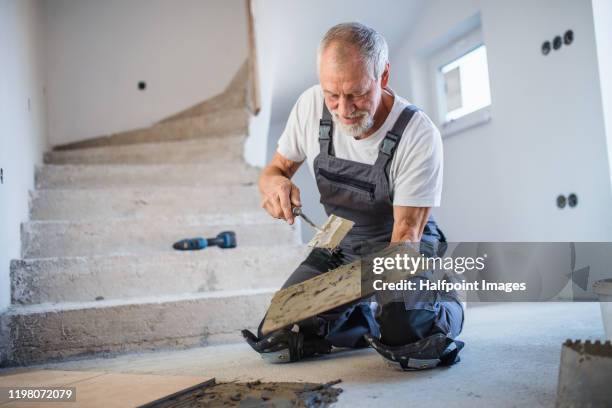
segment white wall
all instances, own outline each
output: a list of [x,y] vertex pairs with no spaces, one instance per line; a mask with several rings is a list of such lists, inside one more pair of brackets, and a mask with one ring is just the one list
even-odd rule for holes
[[[480,11],[484,40],[487,47],[492,99],[492,119],[489,123],[444,139],[445,158],[443,204],[436,212],[438,220],[450,239],[456,241],[609,241],[612,237],[612,195],[599,81],[591,2],[586,0],[493,1],[459,0],[454,1],[429,1],[403,46],[394,56],[393,83],[398,92],[412,97],[414,102],[431,112],[431,91],[423,74],[422,54],[453,28]],[[576,33],[574,43],[544,57],[540,51],[541,43],[563,33],[570,28]],[[556,209],[557,194],[578,194],[579,204],[576,208]]]
[[[600,86],[602,94],[602,102],[607,139],[608,159],[609,163],[612,163],[612,1],[608,0],[593,0],[593,9],[599,73]],[[612,184],[612,171],[610,181]]]
[[[165,117],[206,99],[222,91],[247,57],[246,13],[244,0],[54,0],[46,1],[48,74],[49,126],[50,144],[56,145],[149,125]],[[146,80],[147,88],[144,92],[137,89],[137,82]]]
[[276,45],[277,32],[275,28],[274,17],[269,14],[274,11],[270,0],[252,0],[252,9],[257,59],[261,109],[258,115],[250,119],[249,126],[249,136],[245,144],[244,158],[251,165],[263,167],[269,159],[267,155],[267,140],[270,129],[270,125],[272,110],[272,101],[274,89],[278,52]]
[[4,171],[4,183],[0,185],[0,312],[6,308],[10,302],[10,282],[9,269],[10,259],[20,258],[20,223],[28,219],[28,191],[34,187],[34,165],[41,162],[42,154],[46,147],[43,71],[43,55],[42,6],[40,2],[35,0],[0,0],[0,166]]

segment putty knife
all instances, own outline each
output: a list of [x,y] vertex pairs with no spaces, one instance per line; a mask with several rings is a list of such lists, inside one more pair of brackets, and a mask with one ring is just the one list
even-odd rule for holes
[[329,250],[334,250],[342,240],[352,228],[354,224],[354,222],[332,214],[321,228],[319,227],[311,221],[308,217],[303,214],[302,210],[298,207],[294,207],[292,211],[295,216],[301,216],[304,221],[317,231],[315,235],[308,244],[308,246],[328,249]]

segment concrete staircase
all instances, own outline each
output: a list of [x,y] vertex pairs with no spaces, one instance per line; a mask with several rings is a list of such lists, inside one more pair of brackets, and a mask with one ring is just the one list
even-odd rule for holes
[[[245,328],[255,329],[266,310],[272,295],[306,254],[293,228],[264,214],[260,207],[256,183],[259,170],[247,166],[242,159],[246,119],[241,117],[229,123],[215,123],[213,131],[188,131],[161,143],[156,130],[148,140],[145,129],[140,131],[138,139],[104,138],[50,152],[36,172],[36,190],[31,193],[31,221],[22,225],[22,258],[11,263],[12,305],[2,317],[2,327],[8,347],[1,365],[16,365],[95,354],[208,345],[242,340],[238,330]],[[174,251],[170,246],[178,239],[195,236],[212,236],[228,228],[237,232],[238,248],[223,250],[214,248],[193,252]],[[188,120],[202,124],[214,111],[210,107],[198,106],[160,122],[167,128]],[[237,115],[247,116],[247,112],[233,108]]]

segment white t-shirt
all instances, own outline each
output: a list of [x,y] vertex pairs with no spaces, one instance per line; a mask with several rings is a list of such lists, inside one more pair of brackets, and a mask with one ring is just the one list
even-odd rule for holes
[[[428,207],[440,206],[443,174],[443,150],[441,137],[438,130],[426,114],[418,110],[413,116],[406,128],[392,160],[389,173],[391,191],[393,192],[393,204],[399,206]],[[277,150],[283,157],[292,161],[301,162],[306,159],[309,170],[314,176],[313,161],[320,151],[319,138],[319,120],[321,119],[324,99],[320,85],[316,85],[303,92],[292,109],[284,131],[279,140]],[[359,140],[341,133],[337,126],[333,126],[333,146],[336,157],[372,165],[376,161],[379,151],[379,146],[386,134],[392,127],[404,107],[410,104],[406,100],[395,94],[394,102],[391,110],[383,125],[374,133],[366,138]]]

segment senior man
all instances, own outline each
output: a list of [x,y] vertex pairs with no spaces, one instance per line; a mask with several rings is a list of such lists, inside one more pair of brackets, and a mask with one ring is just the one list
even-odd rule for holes
[[[299,98],[293,108],[271,163],[263,170],[259,182],[263,207],[272,216],[294,223],[292,207],[301,206],[300,189],[290,180],[305,160],[315,177],[322,203],[328,215],[333,214],[355,221],[355,225],[334,253],[315,248],[285,282],[283,288],[314,277],[365,255],[365,244],[380,243],[416,244],[426,256],[443,255],[446,239],[430,214],[431,207],[439,206],[442,186],[442,144],[439,132],[428,116],[389,89],[390,68],[386,41],[377,31],[358,23],[344,23],[332,27],[320,42],[318,57],[319,84],[307,89]],[[464,309],[454,293],[417,291],[375,293],[376,303],[366,299],[342,306],[301,322],[290,329],[280,329],[263,337],[260,323],[257,336],[247,330],[242,332],[248,343],[269,362],[288,362],[330,352],[333,347],[372,347],[385,358],[407,370],[454,364],[464,343],[454,340],[463,327]],[[424,274],[411,279],[432,279],[431,275]]]

